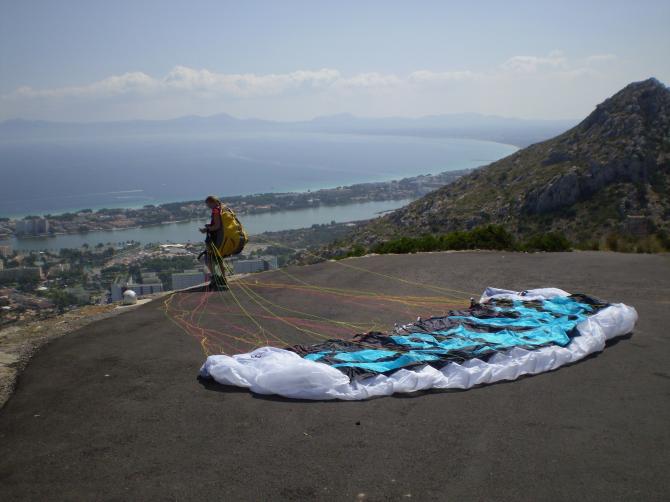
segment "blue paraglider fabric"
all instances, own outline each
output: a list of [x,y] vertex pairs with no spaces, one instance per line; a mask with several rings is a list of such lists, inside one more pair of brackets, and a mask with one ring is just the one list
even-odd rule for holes
[[461,362],[471,359],[486,360],[498,352],[520,347],[530,350],[549,345],[567,346],[578,333],[575,327],[589,316],[606,307],[606,303],[584,295],[573,295],[533,301],[494,299],[483,304],[477,304],[464,311],[454,311],[443,317],[435,317],[398,327],[390,334],[375,332],[359,335],[352,340],[334,339],[312,346],[296,346],[288,348],[306,359],[326,363],[352,377],[359,375],[388,374],[402,368],[411,368],[428,364],[438,369],[450,362]]

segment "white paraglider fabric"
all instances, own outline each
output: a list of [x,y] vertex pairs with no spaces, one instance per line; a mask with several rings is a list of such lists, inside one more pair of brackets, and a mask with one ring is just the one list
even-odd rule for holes
[[[316,400],[362,400],[374,397],[432,389],[464,389],[505,380],[514,380],[522,376],[543,373],[580,360],[589,355],[604,350],[606,340],[632,332],[637,320],[637,313],[633,307],[621,303],[609,305],[577,325],[578,333],[567,346],[551,345],[532,350],[517,347],[496,354],[487,360],[471,359],[461,363],[450,362],[439,370],[427,365],[418,370],[401,369],[388,375],[380,374],[365,378],[350,378],[339,370],[327,364],[306,359],[291,351],[272,347],[263,347],[247,353],[230,356],[224,355],[210,355],[199,372],[202,377],[211,378],[222,384],[248,388],[258,394],[274,394],[290,398]],[[567,292],[554,288],[543,288],[519,292],[487,287],[481,299],[481,303],[493,298],[528,301],[549,299],[558,296],[570,296]]]

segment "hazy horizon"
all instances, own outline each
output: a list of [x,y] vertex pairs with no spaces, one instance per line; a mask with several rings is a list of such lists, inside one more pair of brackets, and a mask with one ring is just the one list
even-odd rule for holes
[[225,113],[241,118],[286,121],[297,121],[343,113],[364,117],[408,117],[468,113],[527,119],[570,120],[586,116],[598,103],[631,82],[653,77],[670,82],[670,3],[658,0],[633,3],[623,1],[565,2],[481,2],[475,5],[430,1],[414,3],[387,1],[320,3],[300,1],[275,2],[253,1],[242,3],[222,1],[164,2],[153,0],[106,2],[75,0],[67,2],[3,2],[0,9],[0,121],[17,118],[72,122],[135,120],[161,120],[193,115],[207,116]]
[[83,124],[92,123],[100,123],[146,121],[170,121],[193,118],[204,119],[227,116],[239,120],[252,120],[285,124],[314,121],[320,119],[343,118],[350,118],[354,120],[389,120],[394,119],[410,121],[438,117],[462,117],[469,116],[494,119],[515,120],[533,122],[576,122],[583,119],[584,116],[552,119],[548,118],[530,118],[473,112],[460,112],[418,115],[414,116],[386,115],[375,116],[363,115],[347,112],[333,113],[310,116],[300,119],[267,119],[255,116],[244,117],[224,111],[208,114],[200,114],[196,113],[176,115],[158,119],[137,117],[132,118],[101,120],[67,120],[12,117],[4,119],[0,119],[0,123],[15,121],[26,121]]

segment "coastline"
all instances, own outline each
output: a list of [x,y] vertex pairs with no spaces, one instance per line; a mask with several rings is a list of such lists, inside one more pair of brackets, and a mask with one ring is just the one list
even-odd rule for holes
[[[442,172],[436,175],[428,174],[381,182],[369,182],[302,192],[276,192],[222,197],[223,202],[228,205],[241,217],[253,220],[270,220],[284,214],[291,220],[289,213],[293,213],[298,219],[311,213],[314,221],[303,219],[301,227],[333,221],[352,221],[377,216],[396,209],[399,202],[407,203],[443,186],[472,171],[472,168]],[[22,242],[35,244],[64,237],[84,237],[94,233],[136,232],[143,229],[154,229],[181,225],[196,221],[202,221],[208,218],[206,210],[198,199],[145,206],[139,209],[127,208],[84,209],[75,213],[65,213],[35,218],[48,220],[50,232],[37,235],[17,232],[19,219],[8,218],[0,222],[0,243],[6,244]],[[332,218],[324,221],[324,213],[335,208],[343,208],[346,216],[334,214]],[[288,229],[282,221],[276,229],[267,221],[266,226],[258,232]],[[362,208],[378,204],[363,215],[350,213],[356,208]]]
[[[36,240],[54,237],[72,235],[84,235],[95,232],[115,232],[131,230],[138,230],[176,224],[184,224],[199,221],[203,221],[207,217],[194,217],[180,220],[173,220],[156,223],[148,223],[129,227],[95,228],[85,232],[56,232],[47,234],[29,235],[22,236],[10,235],[8,239],[0,235],[0,243],[7,240],[14,238],[25,240]],[[301,209],[279,209],[265,212],[253,213],[236,213],[240,216],[245,216],[267,214],[273,214],[296,211]],[[361,204],[360,202],[352,202],[341,204],[326,204],[325,207],[340,207]],[[373,213],[380,215],[393,211],[395,209],[389,209]],[[403,201],[407,199],[386,199],[389,201]]]
[[[70,234],[53,235],[49,237],[26,237],[18,238],[11,236],[4,240],[0,240],[0,245],[8,245],[17,250],[31,251],[57,250],[65,248],[78,248],[85,244],[93,247],[100,243],[112,245],[119,245],[130,241],[139,242],[143,244],[154,243],[199,242],[202,237],[197,231],[197,225],[193,222],[202,222],[206,217],[195,218],[156,224]],[[358,203],[327,207],[323,206],[296,210],[241,216],[242,221],[251,236],[266,232],[291,230],[311,227],[315,225],[327,225],[333,222],[341,223],[364,220],[376,217],[381,213],[394,210],[409,203],[415,199],[402,199],[395,201],[389,201]]]
[[[385,183],[422,174],[476,168],[508,155],[520,148],[512,142],[489,139],[450,137],[426,137],[409,134],[334,134],[298,134],[298,138],[314,136],[325,144],[317,156],[295,166],[283,157],[283,150],[272,151],[276,156],[260,155],[240,158],[241,165],[234,154],[238,147],[231,154],[228,147],[219,149],[214,152],[226,162],[226,169],[242,169],[246,174],[240,178],[253,181],[226,183],[228,191],[224,198],[249,197],[265,193],[301,193],[335,189],[341,186],[351,187],[368,183]],[[201,198],[202,186],[188,180],[193,178],[185,175],[175,177],[176,185],[167,188],[154,185],[143,177],[122,169],[115,180],[124,179],[123,183],[114,182],[95,184],[88,173],[64,173],[67,179],[76,176],[64,191],[55,186],[50,191],[33,195],[35,204],[11,191],[4,194],[0,216],[18,219],[28,216],[44,216],[83,211],[84,207],[96,211],[102,209],[141,209],[146,205],[162,206]],[[338,143],[333,140],[346,138],[343,145],[371,145],[372,158],[358,156],[353,153],[333,160],[342,149],[337,149]],[[269,182],[266,173],[268,166],[285,166],[290,170],[279,179]],[[152,154],[152,149],[135,153],[131,160]],[[204,173],[215,168],[208,164],[198,171]],[[212,146],[206,140],[200,148],[206,149]],[[100,163],[112,170],[116,165]],[[96,164],[97,157],[87,161]],[[322,170],[326,173],[322,176],[316,173]],[[297,172],[298,167],[304,168],[304,172]],[[259,171],[261,163],[266,171]],[[244,149],[249,147],[244,143],[240,148]],[[288,138],[295,140],[293,133]],[[39,163],[32,168],[41,168]],[[361,154],[371,153],[365,150]]]

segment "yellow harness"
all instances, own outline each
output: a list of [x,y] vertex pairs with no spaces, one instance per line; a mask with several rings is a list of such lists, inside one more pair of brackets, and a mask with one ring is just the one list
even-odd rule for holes
[[213,242],[209,244],[216,248],[218,257],[223,258],[241,253],[248,241],[248,236],[242,225],[234,212],[229,208],[222,204],[220,213],[223,237],[220,244]]

